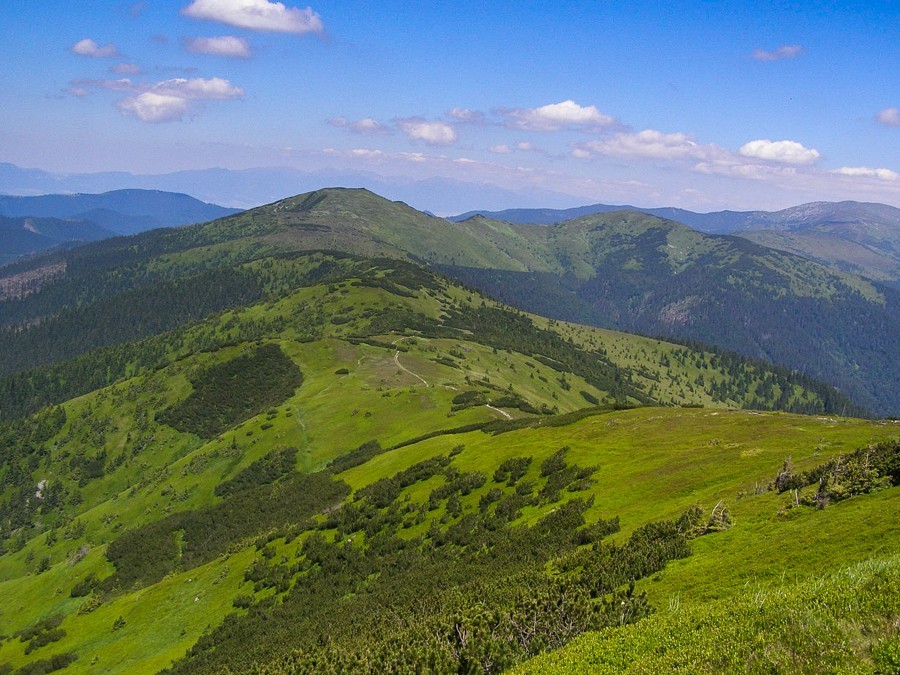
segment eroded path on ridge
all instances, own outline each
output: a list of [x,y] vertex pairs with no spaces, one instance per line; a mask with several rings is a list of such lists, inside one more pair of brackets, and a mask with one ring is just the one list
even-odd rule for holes
[[[407,373],[418,379],[420,381],[427,387],[431,386],[425,378],[411,370],[402,364],[399,357],[400,353],[400,349],[396,349],[394,356],[394,361],[397,367]],[[485,407],[499,414],[508,420],[513,419],[512,415],[505,411],[489,404],[485,404]],[[397,343],[406,338],[398,338],[392,342],[392,345],[396,347]],[[457,391],[457,388],[451,385],[440,385],[452,390]]]

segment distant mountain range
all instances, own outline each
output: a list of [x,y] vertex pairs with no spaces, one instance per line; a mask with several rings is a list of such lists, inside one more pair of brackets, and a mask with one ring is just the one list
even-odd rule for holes
[[59,246],[69,246],[119,235],[127,235],[162,227],[171,227],[212,220],[235,213],[239,210],[202,202],[188,195],[151,190],[128,189],[96,194],[55,194],[39,196],[0,196],[0,264],[8,263],[23,255],[31,254]]
[[700,231],[712,234],[736,234],[757,243],[793,253],[839,269],[889,283],[900,288],[900,209],[882,204],[844,201],[840,202],[814,202],[778,211],[727,211],[699,213],[677,208],[643,208],[626,205],[597,204],[566,209],[512,209],[501,211],[471,211],[449,218],[457,223],[477,215],[514,223],[547,225],[593,214],[632,210],[679,222]]
[[578,203],[572,196],[545,190],[514,191],[490,184],[468,182],[446,178],[413,179],[352,170],[304,171],[285,167],[241,169],[237,170],[218,168],[181,171],[154,175],[111,172],[76,174],[63,174],[23,168],[7,163],[0,163],[0,194],[21,195],[37,195],[53,193],[95,193],[127,188],[170,191],[190,194],[203,201],[243,209],[273,202],[288,196],[330,186],[365,187],[392,200],[401,200],[423,210],[441,214],[456,213],[465,208],[498,208],[511,204],[526,206],[568,206]]

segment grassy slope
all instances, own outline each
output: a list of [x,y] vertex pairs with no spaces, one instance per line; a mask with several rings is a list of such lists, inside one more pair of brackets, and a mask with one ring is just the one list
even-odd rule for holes
[[900,601],[900,555],[866,561],[820,577],[799,582],[744,589],[734,597],[705,604],[683,607],[673,603],[669,609],[632,625],[584,635],[557,652],[540,656],[515,669],[515,673],[650,673],[671,672],[694,673],[795,673],[799,672],[894,673],[900,668],[900,636],[895,628]]
[[[879,541],[885,546],[885,528],[896,520],[895,500],[884,502],[897,490],[848,502],[822,514],[811,513],[788,523],[771,524],[771,514],[783,499],[767,494],[739,499],[737,495],[771,479],[786,451],[792,453],[799,467],[822,457],[821,447],[847,449],[876,439],[896,436],[896,425],[848,420],[820,420],[775,414],[762,415],[732,411],[641,409],[593,417],[568,427],[513,432],[494,437],[481,432],[441,437],[387,453],[341,476],[357,488],[462,442],[466,449],[454,460],[461,470],[480,470],[490,475],[506,456],[533,455],[535,466],[562,445],[570,446],[570,458],[583,465],[600,464],[593,511],[604,517],[620,514],[624,533],[645,522],[676,514],[697,501],[707,506],[724,498],[736,519],[735,529],[696,541],[695,555],[665,571],[661,585],[669,581],[670,592],[687,595],[684,580],[699,578],[683,565],[724,565],[705,577],[714,587],[740,589],[748,574],[753,579],[765,569],[761,566],[727,565],[753,547],[762,565],[779,564],[790,576],[822,571],[805,558],[785,555],[773,534],[784,535],[786,529],[807,537],[815,534],[816,557],[837,565],[869,556]],[[133,661],[123,663],[122,673],[133,663],[163,664],[191,645],[199,629],[195,605],[202,602],[202,626],[215,625],[230,609],[229,600],[243,589],[241,572],[251,560],[244,551],[197,569],[177,574],[152,587],[126,595],[86,616],[69,615],[63,625],[70,635],[58,647],[72,647],[83,657],[71,667],[76,672],[87,670],[95,654],[105,663],[114,662],[116,651],[127,647]],[[105,565],[93,554],[73,566],[61,561],[43,575],[19,577],[3,583],[4,615],[12,632],[54,612],[73,612],[81,601],[67,598],[67,589],[91,570]],[[21,643],[12,639],[0,646],[0,661],[22,663]],[[848,547],[835,536],[855,523],[858,546]],[[121,614],[127,627],[113,633],[111,624]],[[474,505],[486,487],[465,498]],[[277,552],[292,556],[300,542]],[[427,491],[420,487],[413,501],[426,499]],[[156,491],[146,494],[144,503],[161,497]],[[523,515],[525,522],[537,517],[534,508]],[[852,518],[834,518],[848,510],[856,510]],[[203,478],[216,480],[212,464]],[[769,532],[759,522],[768,513]],[[830,524],[824,533],[815,520]],[[167,608],[163,622],[160,607]]]
[[[64,613],[65,639],[26,656],[16,638],[0,642],[0,661],[18,665],[71,649],[81,657],[69,670],[90,672],[100,664],[120,663],[120,672],[161,667],[181,655],[207,626],[215,626],[231,609],[231,598],[246,590],[242,573],[254,557],[248,542],[236,545],[233,553],[196,569],[177,573],[152,586],[120,596],[88,614],[77,614],[85,599],[68,597],[70,588],[93,571],[101,578],[112,570],[102,551],[122,529],[157,520],[169,513],[216,503],[213,487],[281,445],[296,445],[298,470],[311,471],[371,438],[388,447],[429,431],[502,418],[502,413],[484,406],[453,412],[450,401],[462,390],[480,389],[490,396],[511,386],[533,405],[573,410],[584,405],[580,390],[601,398],[605,394],[570,373],[562,384],[559,373],[527,356],[456,339],[385,335],[382,343],[399,342],[407,351],[348,342],[366,311],[385,307],[413,309],[436,319],[448,302],[467,303],[471,294],[454,286],[412,298],[347,283],[301,289],[281,299],[225,313],[189,330],[196,341],[209,334],[227,334],[243,323],[276,317],[301,317],[271,335],[305,375],[302,386],[288,400],[209,441],[140,419],[139,411],[159,410],[188,395],[193,370],[236,356],[243,348],[239,345],[186,357],[159,371],[142,375],[66,403],[67,425],[46,444],[52,460],[31,479],[58,479],[74,490],[77,478],[68,465],[73,455],[106,451],[110,461],[123,457],[120,465],[80,487],[81,503],[68,509],[66,519],[48,515],[43,525],[55,533],[55,544],[41,533],[20,551],[0,556],[0,616],[7,636],[55,613]],[[531,472],[562,445],[571,446],[570,459],[582,465],[600,464],[593,516],[622,516],[623,536],[645,522],[674,515],[696,501],[708,506],[725,498],[741,524],[748,514],[770,509],[765,497],[737,501],[737,494],[772,479],[786,453],[792,453],[800,469],[818,453],[846,450],[898,433],[890,424],[727,411],[648,408],[593,417],[568,427],[525,430],[494,437],[480,432],[440,437],[386,453],[342,476],[356,488],[462,443],[466,449],[454,460],[460,469],[491,473],[505,457],[534,455]],[[664,343],[553,323],[564,336],[602,350],[625,365],[652,364],[680,349]],[[710,367],[672,361],[655,375],[725,377]],[[320,339],[304,342],[303,317],[313,314],[324,317]],[[428,488],[414,485],[410,498],[425,500]],[[48,555],[50,569],[35,575],[36,563]],[[471,508],[489,485],[464,499]],[[278,551],[293,556],[302,538]],[[522,521],[534,521],[540,510],[527,508]],[[672,401],[695,402],[672,388]],[[73,554],[86,544],[90,551],[78,562]],[[119,615],[125,620],[125,628],[111,629]]]

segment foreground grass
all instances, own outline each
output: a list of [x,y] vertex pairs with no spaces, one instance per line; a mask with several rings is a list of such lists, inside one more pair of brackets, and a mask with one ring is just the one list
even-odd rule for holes
[[557,673],[659,673],[663,672],[708,673],[744,672],[751,673],[900,673],[900,555],[863,562],[827,576],[793,584],[750,587],[734,598],[664,611],[638,623],[584,635],[557,652],[535,658],[516,670],[519,675]]

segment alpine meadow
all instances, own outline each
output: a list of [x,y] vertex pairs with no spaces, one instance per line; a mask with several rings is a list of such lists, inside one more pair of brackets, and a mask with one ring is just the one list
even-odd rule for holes
[[0,13],[0,328],[0,675],[444,675],[698,675],[900,675],[900,5],[894,0],[835,3],[732,2],[376,3],[280,0],[91,0],[75,3],[5,0]]
[[[105,240],[2,267],[8,289],[15,278],[30,280],[3,298],[2,449],[2,660],[6,672],[359,672],[648,669],[820,671],[825,643],[829,667],[888,672],[898,664],[896,616],[900,544],[896,536],[900,427],[812,376],[719,347],[651,338],[528,314],[459,284],[474,272],[553,275],[559,231],[472,220],[455,225],[361,190],[327,189],[212,222]],[[590,233],[620,240],[626,223],[637,236],[661,227],[668,237],[699,238],[681,227],[622,212],[606,226],[590,221]],[[869,293],[867,283],[777,254],[795,266],[792,280],[830,275],[836,287]],[[662,254],[668,238],[653,234]]]

